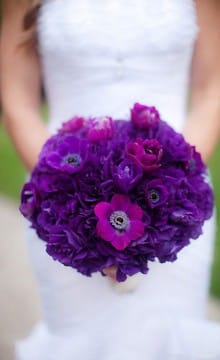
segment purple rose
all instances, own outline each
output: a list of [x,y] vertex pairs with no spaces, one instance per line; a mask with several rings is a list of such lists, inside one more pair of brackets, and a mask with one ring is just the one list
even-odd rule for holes
[[112,198],[110,203],[106,202],[100,202],[95,206],[94,211],[99,220],[96,227],[98,235],[103,239],[109,242],[118,250],[122,250],[126,248],[132,240],[135,240],[142,236],[144,232],[144,223],[141,221],[143,216],[143,211],[137,204],[131,203],[129,198],[125,195],[119,194],[115,194]]
[[160,120],[160,116],[158,111],[157,111],[155,107],[151,107],[137,103],[136,102],[131,110],[131,119],[134,124],[134,125],[143,130],[147,130],[153,127],[157,124],[158,124]]
[[142,146],[143,140],[140,138],[136,138],[136,139],[131,141],[126,144],[126,149],[125,147],[126,152],[129,157],[130,158],[136,161],[137,161],[138,156],[139,156],[143,153],[143,149]]
[[61,129],[58,131],[61,133],[71,133],[75,132],[83,127],[86,123],[86,119],[83,117],[78,116],[74,116],[74,117],[67,121],[63,123]]
[[49,153],[45,160],[46,160],[47,165],[53,169],[69,173],[75,173],[80,171],[83,167],[88,157],[88,141],[85,139],[81,139],[74,136],[67,137],[63,142],[58,145],[56,151]]
[[113,121],[111,117],[106,116],[100,117],[97,117],[89,119],[88,124],[88,131],[87,136],[90,141],[95,142],[102,140],[107,140],[112,138],[114,132]]
[[163,152],[162,148],[159,142],[155,139],[148,139],[144,140],[140,138],[136,138],[136,140],[131,142],[127,143],[126,148],[126,152],[128,156],[129,157],[135,161],[143,170],[147,172],[152,171],[158,169],[161,165],[160,161],[162,156]]

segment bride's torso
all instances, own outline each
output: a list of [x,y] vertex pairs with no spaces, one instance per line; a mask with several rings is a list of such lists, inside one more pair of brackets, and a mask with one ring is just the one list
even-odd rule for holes
[[186,112],[187,95],[190,77],[190,68],[195,40],[197,36],[198,30],[194,0],[64,0],[44,0],[38,19],[39,52],[42,63],[43,80],[50,113],[49,118],[49,124],[51,131],[55,131],[61,122],[76,114],[88,115],[110,115],[117,118],[129,118],[129,108],[136,102],[157,106],[162,116],[166,120],[178,130],[182,128]]
[[[128,116],[130,107],[137,101],[143,103],[157,106],[163,117],[177,129],[181,130],[185,119],[188,88],[190,77],[190,68],[195,40],[198,32],[194,2],[190,0],[44,0],[38,20],[39,47],[42,63],[43,79],[50,112],[49,117],[50,130],[55,131],[62,121],[66,120],[75,114],[90,115],[111,115],[117,118]],[[84,318],[86,326],[90,320],[91,329],[83,331],[83,335],[93,333],[94,322],[97,330],[102,321],[112,321],[109,329],[114,329],[115,313],[120,314],[121,325],[126,327],[127,312],[130,307],[138,309],[148,308],[147,315],[154,308],[178,313],[180,308],[184,316],[188,314],[203,313],[204,301],[197,302],[197,298],[203,298],[202,292],[207,285],[206,265],[212,256],[208,255],[212,243],[206,239],[212,237],[212,230],[208,229],[208,235],[204,236],[202,241],[194,243],[181,254],[177,263],[167,263],[162,266],[154,261],[150,265],[151,269],[146,279],[141,273],[128,279],[126,284],[114,286],[118,291],[136,290],[133,297],[118,297],[109,285],[108,279],[97,273],[88,278],[52,260],[43,250],[43,243],[36,241],[35,233],[31,235],[33,241],[28,240],[36,270],[42,281],[41,292],[46,294],[45,305],[47,321],[53,329],[72,328]],[[200,276],[204,281],[197,281]]]

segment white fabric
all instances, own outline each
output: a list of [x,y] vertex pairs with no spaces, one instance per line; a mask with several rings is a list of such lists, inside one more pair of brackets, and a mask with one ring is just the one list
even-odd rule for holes
[[[34,271],[39,284],[44,318],[44,323],[39,324],[29,337],[17,345],[17,359],[22,360],[118,360],[123,358],[131,360],[220,360],[220,324],[206,321],[206,309],[212,260],[215,227],[213,218],[204,225],[204,234],[181,252],[177,262],[163,264],[151,263],[148,275],[137,274],[125,283],[113,286],[109,279],[98,274],[88,278],[54,261],[45,253],[45,244],[37,238],[33,230],[27,230],[27,241]],[[128,119],[130,109],[135,102],[157,106],[163,118],[181,132],[186,116],[186,108],[190,68],[195,40],[199,31],[194,3],[190,0],[67,0],[44,0],[38,21],[39,52],[42,63],[43,78],[50,111],[49,131],[54,132],[62,122],[77,114],[86,115],[111,115],[115,117]]]

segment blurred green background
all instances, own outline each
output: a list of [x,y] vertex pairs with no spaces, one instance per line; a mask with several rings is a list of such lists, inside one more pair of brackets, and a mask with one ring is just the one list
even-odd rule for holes
[[[1,123],[0,124],[0,194],[8,196],[18,202],[19,198],[20,190],[24,181],[25,170],[21,163],[18,159],[15,151],[11,144],[5,131]],[[219,163],[220,157],[220,144],[216,150],[212,158],[209,163],[210,168],[213,182],[214,186],[216,203],[217,209],[217,221],[218,225],[216,239],[215,253],[214,257],[212,270],[211,293],[216,297],[220,298],[220,278],[219,280],[220,272],[220,180],[220,167]],[[45,120],[47,117],[47,111],[45,105],[42,108],[42,114]]]

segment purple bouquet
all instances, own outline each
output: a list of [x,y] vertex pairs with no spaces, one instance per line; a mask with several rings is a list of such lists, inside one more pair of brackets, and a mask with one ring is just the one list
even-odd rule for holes
[[110,117],[91,117],[87,118],[76,116],[64,123],[57,133],[46,142],[40,154],[38,163],[32,173],[29,181],[24,185],[21,195],[20,211],[28,219],[40,238],[46,242],[46,251],[55,260],[72,267],[81,273],[88,276],[97,271],[101,271],[105,268],[113,265],[117,266],[117,280],[121,281],[138,272],[148,273],[148,262],[157,259],[162,263],[176,261],[178,252],[201,234],[204,221],[211,217],[213,208],[213,191],[205,180],[206,168],[194,146],[189,145],[181,134],[177,133],[165,122],[161,120],[158,111],[153,107],[135,103],[131,111],[130,121],[114,120]]

